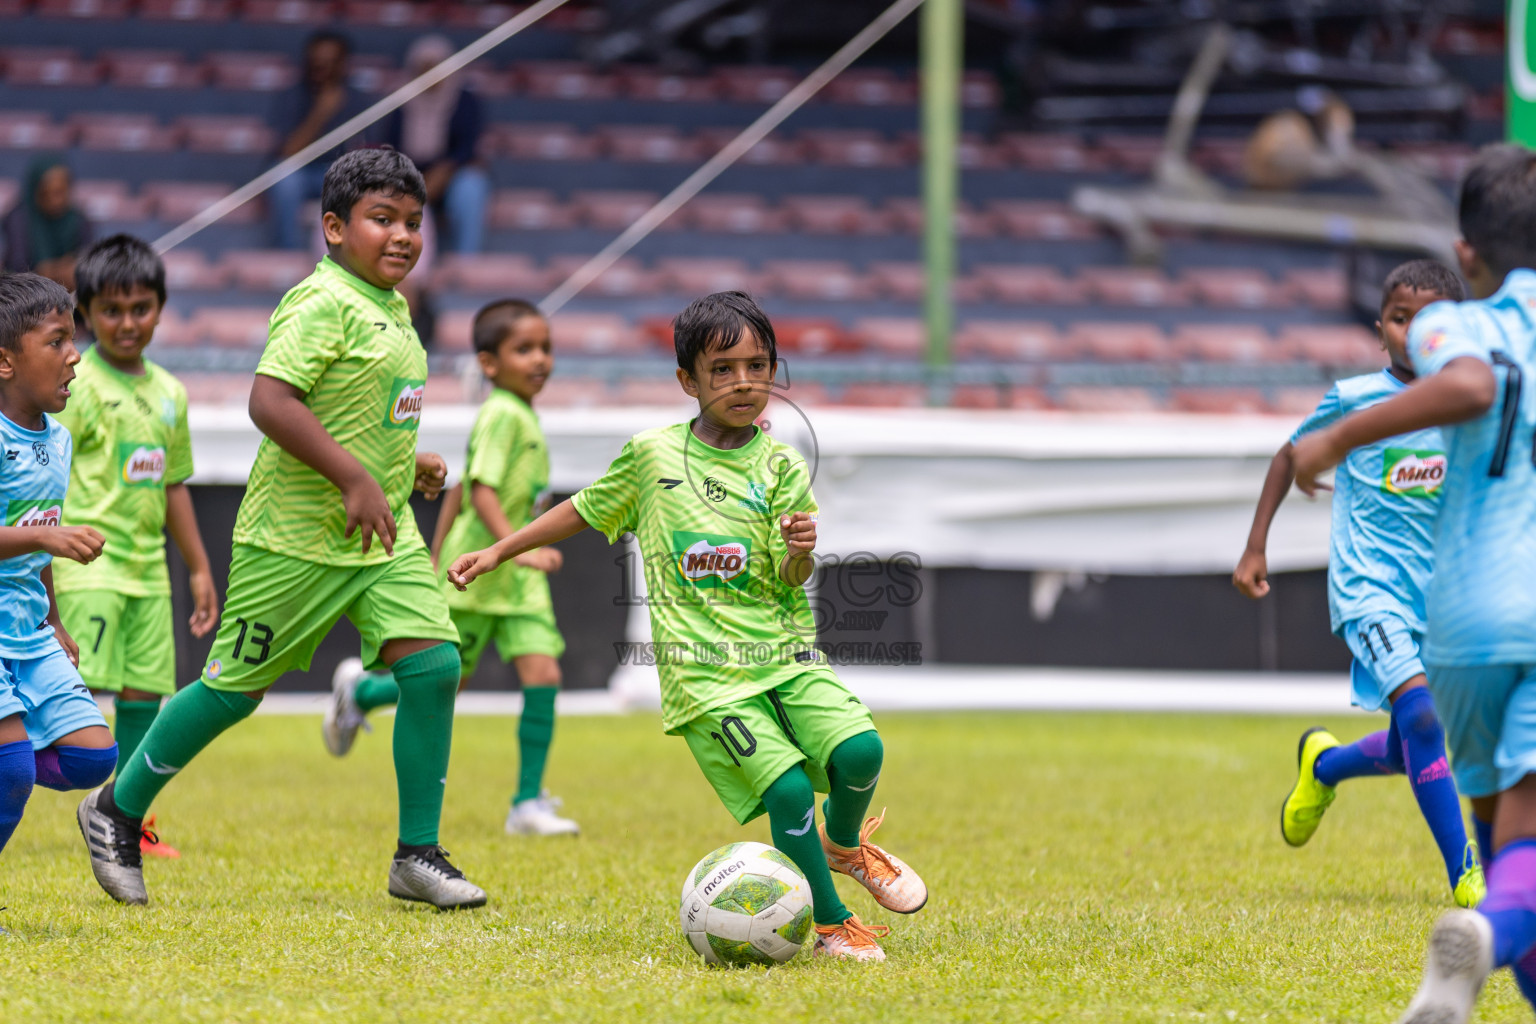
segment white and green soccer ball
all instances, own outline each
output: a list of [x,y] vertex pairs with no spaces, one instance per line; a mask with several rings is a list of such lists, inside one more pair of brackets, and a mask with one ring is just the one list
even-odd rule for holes
[[687,942],[708,964],[729,966],[772,965],[792,959],[813,932],[813,899],[807,882],[789,857],[769,845],[757,842],[737,842],[723,846],[701,859],[684,879],[679,919]]

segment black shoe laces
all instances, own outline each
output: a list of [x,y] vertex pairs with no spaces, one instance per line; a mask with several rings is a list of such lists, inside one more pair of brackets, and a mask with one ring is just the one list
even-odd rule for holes
[[150,836],[152,842],[158,842],[157,838],[130,819],[116,815],[106,814],[107,819],[112,822],[111,843],[116,860],[124,866],[138,868],[142,863],[140,843],[141,836],[146,835]]
[[449,852],[439,845],[415,855],[421,860],[451,879],[464,879],[464,875],[448,861]]

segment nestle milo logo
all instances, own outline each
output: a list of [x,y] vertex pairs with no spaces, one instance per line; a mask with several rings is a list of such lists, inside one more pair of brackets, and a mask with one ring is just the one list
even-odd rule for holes
[[673,531],[673,550],[678,574],[683,582],[700,587],[738,587],[745,583],[750,563],[751,542],[747,539],[681,531]]
[[6,524],[13,527],[59,526],[62,518],[62,499],[49,498],[47,499],[12,499],[7,503],[6,516]]
[[157,486],[163,480],[166,464],[166,453],[164,447],[138,442],[121,442],[118,446],[119,468],[120,479],[124,486]]
[[395,378],[390,389],[390,405],[386,413],[385,422],[386,427],[398,429],[412,429],[419,425],[423,406],[425,381],[402,378]]
[[1387,492],[1412,497],[1432,497],[1437,495],[1444,483],[1447,467],[1447,460],[1444,452],[1396,448],[1387,448],[1384,454],[1383,466],[1382,489]]
[[746,861],[742,859],[719,868],[714,875],[699,891],[700,896],[707,899],[714,891],[735,873],[745,867]]

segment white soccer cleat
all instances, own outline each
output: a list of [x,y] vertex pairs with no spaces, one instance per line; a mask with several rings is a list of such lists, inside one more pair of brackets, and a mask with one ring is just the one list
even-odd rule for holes
[[903,860],[869,841],[869,836],[882,824],[885,814],[883,810],[880,815],[866,819],[860,831],[860,844],[858,848],[844,848],[832,842],[827,835],[824,822],[818,826],[821,841],[829,866],[833,871],[847,875],[862,885],[884,909],[907,915],[921,910],[928,900],[928,891],[924,882]]
[[1493,933],[1491,923],[1482,915],[1472,910],[1453,910],[1439,917],[1430,935],[1423,979],[1418,990],[1398,1024],[1465,1024],[1469,1019],[1479,993],[1493,966]]
[[439,845],[392,860],[389,874],[388,889],[390,895],[401,900],[428,903],[442,910],[480,907],[487,903],[487,893],[466,879],[464,875],[447,860],[449,853]]
[[551,797],[546,789],[539,797],[513,804],[506,817],[505,830],[508,835],[529,835],[546,836],[579,834],[579,825],[572,820],[559,816],[556,812],[563,802],[557,797]]
[[353,657],[340,662],[333,673],[332,686],[332,698],[325,712],[322,725],[323,738],[327,749],[333,756],[344,757],[353,746],[359,728],[370,731],[365,714],[357,705],[354,698],[356,686],[367,675],[361,659]]

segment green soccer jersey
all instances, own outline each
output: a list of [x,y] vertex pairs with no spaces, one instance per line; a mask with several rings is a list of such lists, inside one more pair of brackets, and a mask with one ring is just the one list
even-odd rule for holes
[[[426,354],[412,326],[407,301],[394,290],[378,290],[326,257],[312,274],[288,292],[270,319],[269,340],[255,372],[287,382],[305,394],[304,402],[331,436],[361,463],[380,485],[397,522],[396,554],[407,548],[424,545],[408,502],[415,480],[415,454],[427,369]],[[359,531],[344,538],[346,517],[341,494],[328,480],[266,438],[262,439],[237,518],[233,540],[315,563],[342,566],[373,565],[391,560],[377,539],[364,555]]]
[[749,444],[734,450],[718,450],[697,439],[687,423],[644,432],[630,439],[604,476],[573,497],[577,512],[612,542],[627,531],[635,533],[643,560],[654,648],[630,655],[657,664],[661,680],[664,728],[671,733],[705,711],[767,691],[817,666],[815,625],[804,589],[783,584],[777,570],[787,550],[778,523],[783,514],[818,511],[805,461],[795,450],[760,431]]
[[166,487],[185,481],[193,473],[186,390],[170,373],[146,360],[143,375],[126,374],[107,363],[93,346],[81,358],[66,409],[57,416],[73,435],[74,450],[65,525],[94,527],[107,541],[99,558],[86,566],[65,558],[54,560],[54,583],[59,592],[105,590],[136,597],[170,594],[170,585],[165,556]]
[[[508,390],[494,389],[479,411],[470,436],[461,510],[444,542],[440,563],[447,566],[464,553],[489,547],[499,539],[486,527],[470,503],[470,485],[480,483],[492,487],[513,531],[530,523],[548,504],[549,454],[537,416],[528,404]],[[462,593],[446,583],[450,607],[492,615],[521,615],[541,613],[551,607],[547,575],[535,569],[508,563]]]

